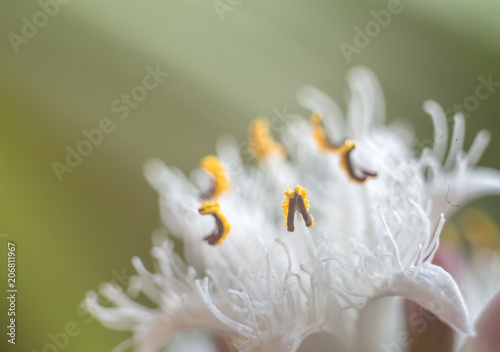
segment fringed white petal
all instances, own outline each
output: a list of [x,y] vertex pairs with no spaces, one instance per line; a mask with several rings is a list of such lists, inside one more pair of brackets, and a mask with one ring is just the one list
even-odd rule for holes
[[[227,240],[213,247],[202,239],[217,226],[214,218],[201,215],[198,210],[201,203],[200,194],[212,180],[201,170],[194,171],[190,180],[180,172],[153,158],[144,168],[147,179],[160,195],[160,214],[165,229],[154,234],[152,254],[155,266],[151,270],[138,258],[132,258],[137,274],[131,278],[127,293],[112,285],[104,285],[100,293],[115,307],[104,307],[99,304],[96,293],[90,293],[86,300],[87,309],[109,328],[134,330],[133,340],[141,352],[152,352],[173,334],[184,329],[209,329],[225,333],[239,351],[295,351],[308,335],[320,333],[331,333],[339,350],[370,350],[384,335],[372,326],[387,317],[395,317],[401,311],[397,304],[379,305],[383,298],[392,297],[392,304],[403,298],[416,302],[462,334],[473,334],[468,311],[457,285],[448,272],[430,263],[439,246],[439,235],[444,223],[444,216],[463,203],[481,195],[500,194],[500,172],[474,167],[489,142],[489,132],[481,131],[467,153],[463,149],[465,128],[463,115],[456,115],[450,144],[445,113],[435,101],[426,101],[423,108],[431,117],[435,128],[433,148],[424,150],[418,160],[411,154],[411,146],[399,130],[383,126],[385,111],[382,91],[372,72],[359,66],[350,72],[347,78],[351,92],[346,121],[336,103],[319,90],[306,85],[298,93],[300,104],[323,114],[328,135],[336,139],[354,138],[359,146],[353,151],[351,162],[354,168],[377,172],[363,184],[353,182],[340,164],[339,154],[320,153],[307,121],[299,117],[290,118],[280,134],[290,158],[270,156],[255,166],[247,164],[248,147],[227,136],[217,144],[217,156],[231,177],[231,189],[217,200],[232,228]],[[283,223],[283,191],[298,184],[306,188],[316,226],[307,228],[300,214],[294,214],[295,232],[289,233]],[[183,241],[184,254],[176,254],[172,244],[162,236],[163,230]],[[146,308],[132,301],[141,293],[158,308]]]
[[432,153],[435,158],[441,163],[443,160],[446,153],[448,138],[448,128],[446,120],[446,116],[441,106],[434,101],[429,100],[424,103],[424,110],[431,116],[434,127],[434,145]]
[[473,167],[477,164],[483,154],[491,139],[491,135],[489,131],[485,130],[481,130],[476,136],[471,146],[467,155],[468,166]]
[[464,169],[461,173],[445,175],[435,179],[433,183],[429,188],[429,196],[433,198],[433,213],[431,216],[434,222],[437,218],[439,212],[443,212],[448,216],[452,214],[457,210],[468,202],[487,195],[500,195],[500,171],[492,169],[477,167],[473,169]]
[[460,114],[456,114],[454,117],[454,122],[451,143],[447,157],[447,158],[444,164],[444,169],[450,169],[454,166],[456,161],[457,155],[462,150],[464,141],[465,133],[465,125],[464,116]]
[[348,106],[347,118],[350,123],[350,130],[352,138],[358,138],[364,134],[368,129],[372,127],[374,123],[383,123],[385,119],[385,106],[382,91],[379,86],[378,81],[370,70],[364,67],[356,67],[348,72],[347,79],[351,92],[350,102]]
[[[376,290],[376,295],[366,301],[360,310],[357,326],[359,333],[358,342],[356,350],[362,352],[373,351],[373,345],[382,345],[382,336],[389,336],[389,341],[396,341],[396,336],[391,336],[392,331],[386,326],[392,321],[396,320],[397,332],[402,330],[405,322],[399,321],[402,316],[394,316],[394,312],[401,310],[402,304],[401,300],[388,299],[394,296],[412,300],[434,314],[441,320],[459,332],[469,335],[474,335],[474,330],[469,319],[468,311],[461,293],[452,277],[443,268],[426,263],[415,275],[414,269],[403,273],[396,274],[391,283],[387,283]],[[385,323],[373,325],[374,321],[382,321]]]
[[149,314],[147,310],[135,307],[104,307],[98,303],[98,297],[95,291],[89,291],[84,302],[84,307],[100,321],[105,326],[111,329],[118,330],[133,330],[144,321],[149,319]]
[[470,321],[468,311],[461,293],[456,283],[449,273],[439,266],[428,264],[422,267],[415,277],[411,271],[399,274],[394,279],[394,288],[387,291],[386,295],[397,295],[413,301],[417,303],[435,315],[441,320],[459,332],[470,335],[474,334],[474,330]]
[[140,336],[138,347],[138,352],[153,352],[158,351],[159,347],[170,337],[175,334],[184,331],[200,329],[199,330],[213,331],[215,333],[222,333],[227,330],[226,326],[220,323],[209,310],[200,300],[198,304],[191,303],[168,315],[162,314],[158,314],[152,319],[143,336]]

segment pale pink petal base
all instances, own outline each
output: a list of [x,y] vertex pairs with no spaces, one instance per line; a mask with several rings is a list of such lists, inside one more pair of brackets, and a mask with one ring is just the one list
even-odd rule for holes
[[485,308],[476,325],[477,336],[468,339],[461,350],[461,352],[496,352],[500,351],[500,292],[498,292]]

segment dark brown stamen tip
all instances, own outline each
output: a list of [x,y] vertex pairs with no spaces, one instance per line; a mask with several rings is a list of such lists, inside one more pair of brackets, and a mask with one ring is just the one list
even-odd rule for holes
[[296,197],[289,199],[289,206],[287,220],[287,229],[289,232],[293,232],[295,228],[294,227],[294,222],[296,203]]
[[363,169],[359,169],[360,174],[362,175],[358,175],[352,163],[351,156],[352,151],[356,148],[352,146],[352,148],[346,151],[344,156],[345,160],[345,164],[346,170],[351,178],[356,181],[362,183],[364,183],[368,177],[376,177],[377,173],[369,171],[367,171]]
[[297,204],[299,213],[301,214],[304,220],[307,227],[311,227],[313,223],[312,219],[305,206],[304,200],[303,200],[302,196],[298,195],[296,196],[297,200]]
[[211,245],[215,245],[221,238],[224,232],[224,227],[223,223],[219,217],[215,214],[211,214],[214,218],[216,223],[216,227],[213,233],[204,237],[204,240],[208,242]]

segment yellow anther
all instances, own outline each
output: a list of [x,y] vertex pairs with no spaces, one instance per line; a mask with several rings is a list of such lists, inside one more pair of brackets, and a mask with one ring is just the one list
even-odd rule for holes
[[216,198],[226,191],[230,188],[230,182],[229,175],[225,168],[220,162],[217,157],[210,155],[202,159],[200,163],[201,168],[211,176],[213,183],[209,191],[201,195],[202,199],[209,199]]
[[306,204],[306,210],[309,210],[309,203],[307,199],[306,200],[307,194],[307,190],[306,190],[302,187],[299,185],[297,185],[294,190],[294,193],[300,196],[304,199],[304,201]]
[[254,157],[259,161],[263,160],[265,158],[270,155],[285,157],[286,153],[284,146],[274,141],[269,132],[269,124],[267,118],[258,118],[252,122],[249,128],[249,148]]
[[350,154],[355,147],[356,147],[356,143],[350,140],[346,140],[344,144],[340,149],[339,147],[339,153],[341,157],[340,160],[340,164],[342,168],[346,171],[350,179],[353,179],[351,175],[352,175],[352,166],[350,162]]
[[286,220],[284,224],[289,232],[293,232],[295,228],[294,227],[294,220],[295,212],[299,212],[302,216],[304,220],[307,227],[311,227],[315,225],[314,218],[310,215],[308,211],[310,207],[309,201],[306,199],[307,195],[307,191],[298,184],[293,191],[290,189],[286,189],[284,193],[285,199],[282,204],[283,214]]
[[376,177],[377,173],[364,170],[364,169],[359,168],[359,171],[355,170],[353,163],[352,165],[351,155],[352,151],[356,148],[356,143],[350,140],[346,140],[343,146],[339,149],[340,159],[340,164],[347,174],[350,180],[362,184],[366,181],[368,177]]
[[211,215],[214,217],[216,226],[213,232],[205,237],[203,238],[211,245],[218,245],[222,243],[226,238],[231,229],[231,226],[226,217],[221,211],[220,206],[218,202],[206,202],[199,207],[199,213],[203,215]]
[[313,113],[311,117],[312,131],[319,148],[324,151],[337,151],[342,145],[342,143],[336,143],[331,141],[327,135],[324,126],[322,117],[317,113]]

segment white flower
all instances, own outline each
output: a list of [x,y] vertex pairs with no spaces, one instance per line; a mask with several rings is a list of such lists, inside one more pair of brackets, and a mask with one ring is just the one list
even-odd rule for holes
[[[284,147],[269,138],[263,119],[253,124],[250,147],[260,163],[255,167],[242,164],[235,140],[227,137],[219,142],[217,157],[206,158],[190,180],[177,170],[153,159],[145,167],[146,177],[160,195],[161,216],[166,229],[160,229],[153,237],[152,255],[156,263],[154,270],[147,270],[139,258],[131,260],[138,274],[131,280],[127,294],[112,284],[104,285],[100,292],[117,307],[105,308],[99,305],[96,292],[89,293],[85,304],[107,328],[133,330],[133,342],[139,351],[156,351],[171,334],[188,329],[209,329],[223,334],[227,342],[242,351],[295,351],[308,335],[323,332],[331,334],[333,343],[324,350],[355,351],[375,351],[388,330],[383,328],[399,307],[385,305],[384,297],[397,296],[412,300],[433,313],[462,335],[474,334],[467,307],[455,281],[443,268],[432,264],[445,218],[459,204],[481,195],[500,192],[500,172],[474,167],[490,138],[486,132],[480,132],[468,153],[463,152],[464,118],[457,114],[448,157],[444,160],[448,139],[445,115],[435,102],[427,101],[423,107],[431,116],[436,130],[433,150],[424,150],[419,158],[414,157],[411,142],[401,130],[384,126],[385,110],[381,89],[373,74],[364,68],[355,68],[348,77],[351,94],[346,119],[332,99],[310,86],[299,91],[299,102],[314,112],[313,133],[308,122],[296,116],[286,127],[281,136]],[[131,298],[143,292],[155,305],[154,309],[137,304]],[[176,254],[166,232],[183,242],[183,258]],[[282,206],[286,188],[285,215],[295,228],[293,233],[286,231]],[[217,198],[217,202],[202,200],[200,194],[205,198]],[[356,150],[350,141],[342,142],[346,137],[356,142]],[[338,151],[335,141],[344,145]],[[290,157],[284,158],[285,149]]]

